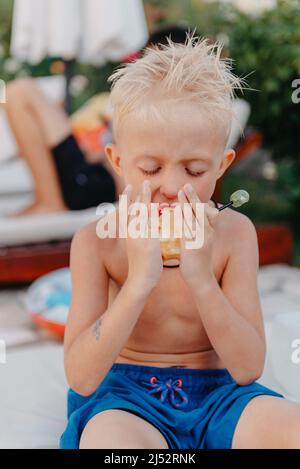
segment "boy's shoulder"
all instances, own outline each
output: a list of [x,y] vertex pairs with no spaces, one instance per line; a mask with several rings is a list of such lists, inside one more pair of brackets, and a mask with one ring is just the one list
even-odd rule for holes
[[228,208],[220,212],[219,217],[220,222],[219,225],[219,235],[223,240],[226,239],[228,244],[235,247],[240,246],[246,247],[257,249],[257,236],[256,229],[254,224],[248,216],[231,208]]
[[90,244],[90,243],[95,244],[99,239],[96,232],[98,220],[95,221],[90,223],[80,228],[75,234],[73,240],[73,242],[77,240],[77,242],[85,243]]
[[248,216],[234,209],[230,208],[226,208],[225,210],[221,211],[219,215],[222,221],[222,226],[227,229],[242,230],[248,230],[253,231],[255,228],[254,224]]
[[[101,238],[99,235],[99,220],[95,220],[79,229],[75,234],[72,241],[72,245],[71,250],[74,248],[80,249],[85,252],[104,252],[114,248],[116,242],[116,238],[112,237]],[[114,213],[110,213],[101,218],[101,222],[105,223],[109,218],[112,219]]]

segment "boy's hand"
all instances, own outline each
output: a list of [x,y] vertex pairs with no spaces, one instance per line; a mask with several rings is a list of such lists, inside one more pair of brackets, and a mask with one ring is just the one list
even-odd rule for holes
[[[151,186],[149,181],[144,181],[141,193],[138,194],[135,201],[131,200],[132,186],[127,187],[122,195],[127,195],[128,199],[127,226],[127,236],[126,241],[128,261],[128,279],[137,287],[147,294],[154,288],[160,279],[163,268],[159,238],[151,238],[151,223],[153,223],[151,216]],[[130,204],[135,202],[144,203],[147,209],[144,219],[146,228],[148,226],[148,237],[143,237],[134,238],[130,236],[130,225],[135,216],[139,215],[139,220],[141,215],[137,210],[134,214],[130,214]]]
[[[194,288],[200,288],[213,279],[212,250],[215,227],[216,222],[219,212],[216,208],[211,208],[207,202],[204,206],[204,240],[203,244],[200,248],[186,249],[186,242],[191,241],[191,239],[185,236],[185,232],[183,229],[183,236],[181,240],[181,254],[180,267],[181,273],[187,284]],[[200,227],[203,221],[197,219],[196,214],[196,204],[201,202],[196,192],[190,184],[184,186],[183,189],[178,192],[178,200],[181,206],[183,218],[183,223],[187,223],[188,226],[192,226],[185,217],[183,208],[185,204],[189,203],[191,205],[192,209],[191,215],[193,224],[193,231],[195,231],[196,222]],[[189,185],[191,190],[189,192]]]

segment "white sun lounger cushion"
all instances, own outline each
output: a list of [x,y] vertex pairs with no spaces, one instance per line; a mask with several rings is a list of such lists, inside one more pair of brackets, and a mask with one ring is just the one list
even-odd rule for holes
[[66,414],[67,404],[66,400],[68,387],[63,366],[63,347],[61,343],[52,343],[47,342],[19,348],[7,349],[6,364],[1,364],[0,399],[0,449],[57,449],[59,445],[59,439],[67,423]]
[[[84,210],[63,212],[41,215],[35,215],[17,218],[12,218],[0,217],[0,247],[16,246],[35,243],[71,239],[76,232],[82,227],[99,219],[107,213],[103,207],[95,207]],[[117,206],[117,202],[112,207]]]

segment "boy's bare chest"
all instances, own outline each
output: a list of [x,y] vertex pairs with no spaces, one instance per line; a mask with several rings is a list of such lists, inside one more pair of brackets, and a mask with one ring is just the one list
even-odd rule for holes
[[[179,268],[164,268],[159,282],[150,295],[140,316],[139,323],[150,326],[161,325],[170,318],[184,321],[195,325],[195,321],[201,322],[200,317],[191,293],[190,289],[182,277]],[[110,300],[111,302],[127,279],[128,271],[128,264],[125,243],[118,242],[115,249],[110,252],[106,266],[112,280],[111,285]],[[226,254],[218,252],[217,245],[213,259],[213,266],[216,279],[220,283],[226,261]]]

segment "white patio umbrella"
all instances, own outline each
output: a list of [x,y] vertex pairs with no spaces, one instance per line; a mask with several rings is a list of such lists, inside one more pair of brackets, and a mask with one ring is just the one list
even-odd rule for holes
[[[68,63],[75,59],[83,63],[88,63],[99,66],[110,60],[115,61],[121,60],[126,55],[138,50],[145,45],[148,38],[148,30],[142,0],[15,0],[14,5],[11,46],[11,54],[19,60],[32,64],[37,64],[47,56],[55,56],[60,57]],[[67,82],[71,78],[67,75]]]
[[[277,0],[220,0],[224,3],[230,3],[242,11],[246,13],[257,15],[268,9],[272,9],[276,7],[277,3]],[[205,0],[208,1],[216,1],[214,0]]]
[[142,1],[136,0],[15,0],[14,7],[11,44],[11,54],[18,59],[33,64],[37,64],[46,56],[58,56],[66,60],[77,59],[82,62],[100,65],[109,60],[119,60],[125,55],[141,48],[145,43],[148,37],[148,31]]

